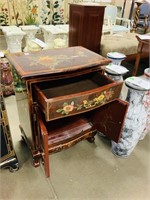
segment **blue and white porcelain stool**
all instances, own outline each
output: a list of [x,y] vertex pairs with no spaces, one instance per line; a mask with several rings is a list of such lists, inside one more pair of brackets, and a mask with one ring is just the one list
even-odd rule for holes
[[[112,152],[117,156],[122,157],[126,157],[130,155],[136,146],[146,125],[147,117],[147,113],[145,107],[143,103],[143,99],[145,95],[145,94],[148,90],[148,87],[144,88],[138,85],[137,84],[137,80],[138,78],[138,82],[142,82],[143,80],[137,77],[130,77],[125,80],[126,87],[127,86],[128,87],[128,91],[126,101],[128,101],[129,105],[122,133],[119,143],[116,143],[112,141]],[[148,81],[147,81],[146,85],[149,85]]]
[[111,62],[116,65],[121,65],[121,63],[126,57],[124,54],[116,52],[110,52],[108,53],[107,54],[107,58],[108,58],[113,61]]
[[105,72],[106,70],[106,75],[112,79],[113,80],[117,82],[119,81],[123,81],[123,77],[124,73],[120,74],[121,73],[113,72],[112,70],[112,72],[106,68]]
[[[106,75],[116,82],[123,81],[123,77],[128,71],[125,67],[116,65],[114,64],[110,64],[108,65],[107,65],[105,69]],[[123,99],[122,96],[124,95],[120,94],[120,98]]]
[[[150,133],[150,90],[148,91],[147,91],[144,97],[143,101],[145,108],[147,112],[147,120],[146,125],[144,129],[142,134],[141,135],[140,140],[144,139],[147,133]],[[150,82],[150,68],[146,68],[144,71],[144,78],[148,81]]]

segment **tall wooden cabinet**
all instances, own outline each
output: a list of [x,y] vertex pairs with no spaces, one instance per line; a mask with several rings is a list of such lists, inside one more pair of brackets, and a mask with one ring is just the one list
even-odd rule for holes
[[40,165],[40,161],[45,164],[45,171],[47,176],[50,176],[49,163],[49,154],[60,151],[86,139],[92,143],[97,130],[103,133],[113,140],[118,142],[119,140],[128,104],[128,103],[119,99],[119,97],[123,82],[116,82],[104,75],[103,65],[106,65],[111,61],[83,47],[76,46],[62,49],[45,50],[37,52],[8,54],[7,57],[16,71],[14,78],[17,76],[21,78],[22,82],[22,91],[16,89],[16,97],[20,122],[20,127],[22,134],[22,136],[27,143],[32,153],[34,166]]
[[69,24],[69,46],[82,46],[88,49],[97,53],[101,52],[100,51],[100,44],[102,32],[103,21],[105,6],[90,5],[76,4],[70,4]]

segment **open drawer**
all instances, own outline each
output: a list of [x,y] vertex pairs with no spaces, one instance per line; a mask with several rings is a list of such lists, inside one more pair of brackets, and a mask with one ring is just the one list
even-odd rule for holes
[[94,72],[92,73],[86,74],[76,77],[67,78],[63,79],[49,81],[45,81],[34,84],[34,101],[37,102],[41,110],[44,112],[46,121],[48,121],[56,119],[89,111],[110,102],[119,97],[121,90],[123,82],[115,82],[111,79],[100,72]]

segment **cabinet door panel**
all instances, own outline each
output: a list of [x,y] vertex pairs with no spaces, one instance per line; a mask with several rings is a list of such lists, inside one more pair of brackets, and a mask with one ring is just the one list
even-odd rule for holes
[[96,6],[77,4],[70,4],[69,21],[69,46],[82,46],[90,50],[99,54],[100,50],[100,44],[102,32],[102,28],[103,22],[104,12],[105,6]]
[[69,26],[70,31],[69,34],[71,31],[71,34],[69,38],[69,43],[70,45],[68,46],[77,46],[78,44],[82,46],[82,31],[84,31],[80,28],[83,20],[82,19],[82,12],[81,14],[80,10],[76,10],[72,13],[71,11],[71,19],[70,17],[71,22],[69,23],[72,23],[72,26]]
[[95,111],[92,117],[92,122],[95,128],[96,129],[100,132],[107,136],[110,139],[116,142],[119,142],[124,122],[124,121],[128,106],[128,103],[119,99],[116,99],[110,103],[103,106],[96,110]]

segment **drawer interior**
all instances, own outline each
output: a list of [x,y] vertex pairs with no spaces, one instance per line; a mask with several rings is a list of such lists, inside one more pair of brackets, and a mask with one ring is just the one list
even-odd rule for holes
[[94,72],[92,73],[83,75],[76,77],[67,78],[58,80],[42,82],[36,84],[37,86],[48,99],[51,98],[67,95],[83,92],[101,87],[102,86],[112,83],[113,81],[109,78],[99,72]]
[[38,115],[39,118],[41,118],[47,131],[48,135],[48,145],[50,145],[63,144],[63,143],[71,140],[74,138],[81,137],[86,133],[92,130],[93,125],[92,124],[89,119],[88,115],[90,114],[86,113],[84,115],[80,115],[72,116],[68,118],[63,118],[48,122],[45,121],[44,114],[41,112],[39,112]]

